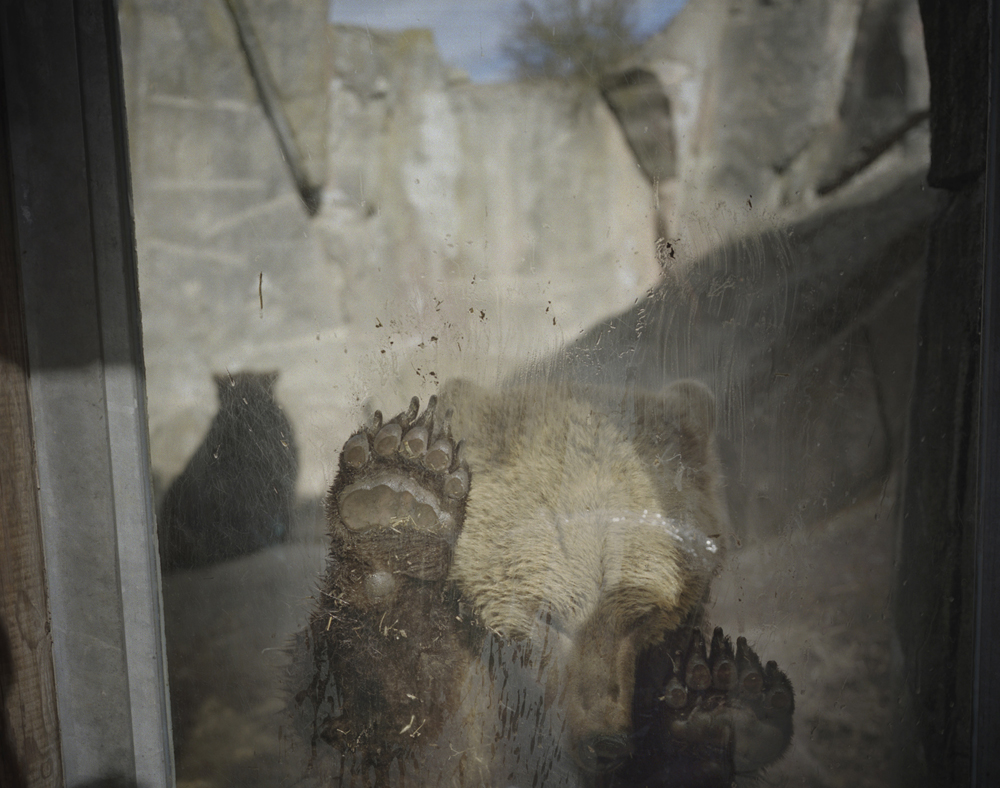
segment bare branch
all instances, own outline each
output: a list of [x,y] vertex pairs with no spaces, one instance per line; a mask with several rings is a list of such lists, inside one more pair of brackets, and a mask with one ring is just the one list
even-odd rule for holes
[[567,79],[577,79],[596,84],[619,64],[637,43],[632,16],[636,0],[544,0],[539,8],[526,0],[522,0],[517,11],[517,19],[504,50],[515,66],[519,77],[559,77]]

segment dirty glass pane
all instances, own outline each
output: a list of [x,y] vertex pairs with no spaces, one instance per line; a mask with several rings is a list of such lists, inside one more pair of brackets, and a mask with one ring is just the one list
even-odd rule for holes
[[[768,785],[880,786],[921,780],[941,757],[925,731],[943,719],[950,748],[962,750],[968,691],[965,663],[940,661],[970,635],[962,612],[920,663],[928,619],[958,608],[923,608],[928,591],[904,527],[907,458],[971,451],[955,435],[911,418],[915,379],[975,380],[974,359],[951,376],[918,353],[930,227],[944,213],[945,192],[929,187],[929,75],[917,0],[773,2],[562,0],[516,3],[122,0],[121,10],[149,406],[178,784],[191,787],[296,785],[727,785],[764,775]],[[969,593],[962,538],[941,543],[954,597]],[[976,195],[956,210],[976,226]],[[914,689],[927,679],[937,688],[931,705]]]

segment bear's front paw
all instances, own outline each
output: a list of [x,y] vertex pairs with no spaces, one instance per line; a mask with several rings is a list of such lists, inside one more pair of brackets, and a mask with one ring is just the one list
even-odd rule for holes
[[327,571],[309,626],[295,641],[290,689],[295,724],[316,758],[331,758],[329,769],[335,772],[342,757],[352,770],[385,769],[397,758],[410,759],[423,741],[438,737],[454,701],[470,653],[478,653],[477,633],[460,618],[458,600],[447,581],[453,548],[462,527],[470,478],[460,447],[453,442],[445,419],[435,419],[436,400],[432,396],[422,414],[415,397],[406,411],[384,424],[380,414],[345,442],[341,453],[339,473],[326,499],[332,546]]
[[646,656],[646,676],[654,679],[637,711],[637,734],[641,742],[633,763],[643,784],[709,788],[731,786],[735,777],[753,775],[779,758],[791,741],[794,703],[792,685],[772,660],[764,666],[743,637],[738,638],[735,653],[730,638],[716,627],[709,650],[700,632],[695,630],[686,650],[655,649]]
[[345,550],[370,570],[364,582],[367,595],[373,600],[390,594],[394,587],[394,576],[400,574],[423,580],[441,580],[447,573],[453,548],[460,529],[470,482],[468,466],[461,458],[461,447],[454,444],[445,420],[435,417],[436,398],[432,396],[418,418],[419,400],[414,396],[408,409],[383,425],[378,411],[370,424],[345,442],[341,458],[341,472],[328,500],[331,519]]

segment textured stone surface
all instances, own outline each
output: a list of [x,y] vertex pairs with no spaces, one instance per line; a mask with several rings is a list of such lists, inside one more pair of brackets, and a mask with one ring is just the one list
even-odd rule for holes
[[[246,4],[312,176],[325,178],[323,209],[313,222],[307,218],[257,99],[224,2],[214,0],[197,6],[137,1],[123,7],[130,126],[154,468],[166,484],[200,440],[212,410],[211,374],[250,368],[281,370],[280,395],[295,426],[318,436],[346,428],[358,406],[358,389],[375,377],[394,386],[432,385],[465,363],[450,361],[472,347],[489,368],[553,346],[633,301],[657,281],[652,196],[611,113],[596,94],[584,97],[560,84],[479,86],[466,84],[441,62],[429,31],[392,33],[326,26],[317,14],[326,4],[310,0],[293,3],[254,2]],[[328,451],[321,441],[305,441],[300,493],[317,497],[330,480]]]
[[[621,110],[636,98],[627,89],[612,106],[632,118],[630,138],[602,98],[559,83],[471,86],[442,63],[428,31],[382,32],[322,25],[321,1],[247,3],[311,175],[324,178],[323,208],[315,221],[307,220],[258,102],[224,2],[192,6],[147,1],[124,4],[133,158],[154,464],[165,481],[181,468],[212,413],[210,374],[249,367],[282,369],[281,395],[294,422],[319,432],[347,423],[365,375],[403,391],[469,368],[470,347],[482,365],[509,367],[575,336],[589,325],[629,305],[657,281],[654,234],[666,231],[671,251],[661,262],[679,270],[730,238],[825,204],[816,192],[823,177],[839,177],[873,133],[868,122],[891,126],[926,101],[912,48],[913,4],[883,0],[864,9],[853,3],[715,3],[693,0],[669,28],[637,54],[654,79],[652,95],[638,97],[676,137],[677,151],[635,133],[637,116]],[[329,461],[319,445],[303,446],[302,492],[317,495],[329,481]],[[902,172],[920,166],[920,143],[907,137],[881,157],[882,166]],[[900,94],[883,95],[873,81],[887,60],[907,81]],[[884,40],[899,44],[886,54]]]
[[664,189],[666,223],[691,260],[713,239],[713,231],[729,237],[740,232],[739,223],[706,233],[707,213],[721,209],[737,214],[752,211],[770,221],[796,219],[820,207],[826,194],[839,188],[858,188],[867,173],[925,166],[927,153],[926,122],[920,123],[928,103],[927,73],[915,0],[882,0],[866,3],[855,0],[778,0],[774,2],[691,0],[666,30],[649,40],[633,60],[656,73],[670,102],[676,134],[678,179]]

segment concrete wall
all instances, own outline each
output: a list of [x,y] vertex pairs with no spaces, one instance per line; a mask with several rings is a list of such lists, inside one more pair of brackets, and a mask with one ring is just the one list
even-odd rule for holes
[[370,387],[395,394],[400,402],[415,391],[426,396],[441,379],[463,369],[504,369],[572,338],[593,322],[626,308],[655,283],[653,191],[638,171],[616,123],[600,98],[560,84],[476,86],[465,82],[442,63],[428,31],[390,33],[326,26],[323,0],[247,4],[311,177],[322,184],[323,205],[316,219],[307,218],[259,102],[223,0],[186,4],[135,0],[122,6],[128,101],[154,468],[164,483],[178,472],[201,438],[215,407],[210,374],[248,368],[280,370],[278,393],[299,433],[303,460],[300,494],[316,496],[330,483],[339,439],[350,428]]
[[806,0],[787,2],[691,0],[668,27],[645,43],[633,60],[656,73],[672,103],[677,140],[678,178],[661,186],[670,229],[691,260],[720,240],[756,227],[786,224],[818,210],[842,191],[865,191],[873,180],[890,173],[926,169],[929,135],[926,120],[929,86],[919,9],[913,0]]
[[[926,129],[906,125],[926,107],[926,70],[921,61],[916,3],[897,0],[760,4],[692,0],[668,29],[637,50],[634,61],[657,74],[675,118],[678,178],[654,185],[644,178],[616,120],[598,93],[555,81],[474,86],[441,61],[429,31],[384,32],[327,25],[325,0],[254,0],[246,4],[310,179],[322,189],[318,216],[306,215],[259,100],[225,3],[123,2],[122,15],[154,467],[164,482],[177,473],[200,439],[215,408],[210,374],[247,368],[280,370],[278,393],[303,439],[302,495],[318,495],[331,479],[337,437],[349,430],[368,391],[377,390],[398,405],[414,392],[426,395],[447,375],[510,368],[576,337],[587,327],[630,306],[657,282],[656,229],[665,228],[670,246],[662,264],[681,269],[729,238],[801,217],[893,170],[902,176],[926,163]],[[887,68],[901,80],[900,95],[884,96],[871,81]]]

